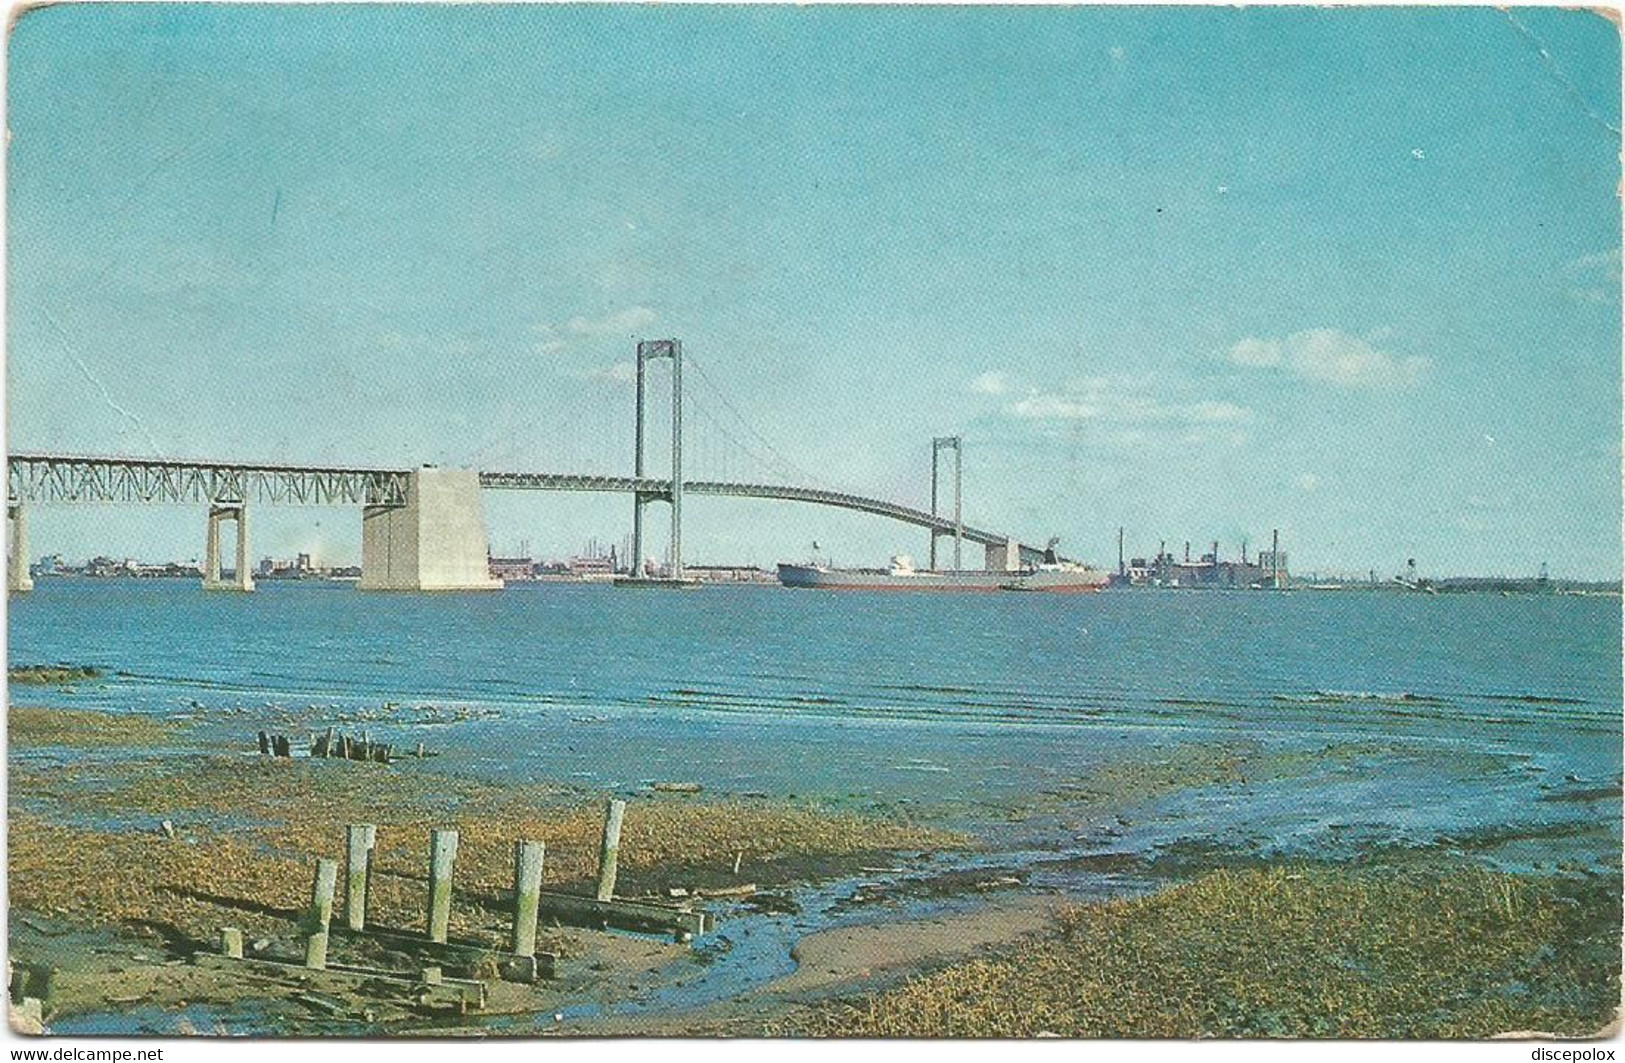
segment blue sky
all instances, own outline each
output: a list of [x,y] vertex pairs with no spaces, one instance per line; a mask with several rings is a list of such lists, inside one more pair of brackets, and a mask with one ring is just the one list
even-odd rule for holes
[[[1113,561],[1118,524],[1143,554],[1160,540],[1257,544],[1278,526],[1298,568],[1395,571],[1411,556],[1425,572],[1620,574],[1620,68],[1617,30],[1596,14],[1551,9],[410,7],[60,6],[32,10],[13,31],[9,60],[8,407],[13,448],[319,462],[619,471],[630,469],[630,355],[637,336],[680,336],[691,355],[688,470],[693,477],[806,475],[829,485],[924,503],[931,436],[964,434],[967,517],[1031,540],[1059,534],[1071,554]],[[876,519],[778,503],[693,501],[684,535],[690,560],[767,562],[802,555],[812,539],[854,564],[925,549],[920,533]],[[205,529],[192,508],[37,508],[34,552],[195,557]],[[626,498],[486,494],[493,545],[561,554],[627,533]],[[356,559],[360,520],[344,510],[262,509],[254,517],[255,552]]]

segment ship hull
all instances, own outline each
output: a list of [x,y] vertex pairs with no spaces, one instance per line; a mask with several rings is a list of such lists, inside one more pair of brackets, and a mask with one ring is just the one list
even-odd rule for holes
[[1092,593],[1100,590],[1107,582],[1106,574],[1093,569],[1056,568],[1020,573],[997,571],[917,571],[901,573],[877,569],[831,569],[807,565],[779,564],[778,569],[780,582],[787,587],[824,590],[995,593],[1002,591],[1024,591],[1054,593]]

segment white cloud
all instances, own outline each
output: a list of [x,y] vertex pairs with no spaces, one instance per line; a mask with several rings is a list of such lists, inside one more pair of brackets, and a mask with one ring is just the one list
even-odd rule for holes
[[621,383],[634,381],[636,374],[636,369],[632,362],[621,362],[605,368],[594,370],[588,375],[592,379]]
[[1010,390],[1010,384],[1005,374],[996,370],[983,373],[972,380],[969,386],[969,390],[974,393],[988,395],[1004,395]]
[[1018,418],[1038,420],[1082,420],[1096,418],[1101,414],[1098,408],[1055,394],[1035,393],[1006,407],[1008,413]]
[[1244,367],[1281,369],[1305,379],[1349,389],[1394,390],[1413,387],[1431,364],[1428,359],[1418,356],[1399,357],[1378,349],[1366,340],[1334,329],[1322,328],[1296,332],[1282,339],[1247,337],[1235,344],[1227,353],[1228,361]]
[[548,339],[535,344],[534,348],[537,353],[544,354],[552,354],[564,349],[567,345],[566,341],[559,339]]
[[655,322],[657,315],[652,309],[642,306],[633,306],[595,318],[578,315],[570,319],[564,327],[570,332],[579,335],[631,334]]
[[1255,367],[1271,367],[1280,365],[1283,359],[1281,342],[1271,340],[1265,340],[1248,337],[1237,343],[1229,353],[1230,360],[1237,364]]
[[1207,399],[1193,401],[1171,400],[1164,395],[1179,389],[1146,376],[1117,375],[1083,378],[1060,390],[1051,392],[1030,391],[1027,396],[1005,406],[1007,415],[1030,420],[1095,420],[1112,425],[1169,426],[1189,426],[1242,425],[1254,421],[1253,410],[1230,401]]
[[1302,491],[1309,493],[1315,492],[1319,485],[1318,477],[1311,473],[1301,473],[1295,480],[1296,486]]
[[1582,272],[1591,271],[1602,271],[1617,283],[1621,278],[1621,267],[1622,259],[1621,248],[1615,247],[1604,251],[1583,255],[1566,264],[1570,270]]

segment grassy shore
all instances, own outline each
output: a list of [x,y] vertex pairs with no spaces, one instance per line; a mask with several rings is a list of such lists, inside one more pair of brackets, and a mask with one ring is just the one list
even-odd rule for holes
[[[429,832],[447,826],[460,830],[452,929],[472,934],[491,924],[512,885],[514,840],[539,839],[547,845],[544,881],[547,888],[582,889],[593,879],[603,818],[603,795],[537,781],[501,785],[430,771],[423,761],[397,765],[230,754],[160,755],[141,748],[163,744],[163,724],[106,713],[13,709],[11,739],[15,750],[99,744],[112,734],[130,755],[115,760],[52,764],[12,759],[9,886],[12,908],[94,925],[143,925],[196,942],[208,941],[220,925],[241,925],[249,934],[283,932],[308,897],[316,857],[342,858],[346,824],[371,823],[379,828],[370,908],[380,923],[413,927],[422,921]],[[657,793],[631,799],[623,827],[618,892],[625,895],[748,883],[771,887],[849,873],[899,852],[966,847],[967,837],[928,826],[823,808],[814,803]]]
[[139,747],[157,745],[175,736],[181,729],[172,723],[146,716],[23,706],[10,706],[7,715],[8,743],[17,748],[52,746],[79,748]]
[[951,966],[872,997],[826,1006],[785,1033],[861,1037],[1031,1037],[1042,1033],[1103,1038],[1284,1037],[1373,1038],[1481,1038],[1520,1029],[1586,1036],[1611,1021],[1620,1000],[1620,885],[1618,877],[1516,876],[1460,865],[1364,868],[1309,866],[1213,872],[1148,896],[1068,909],[1053,931],[986,958]]

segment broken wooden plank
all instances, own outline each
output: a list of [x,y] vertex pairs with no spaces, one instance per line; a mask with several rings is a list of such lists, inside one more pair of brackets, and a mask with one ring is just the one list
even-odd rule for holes
[[284,982],[312,988],[353,992],[372,983],[398,992],[424,1007],[452,1009],[461,1012],[481,1009],[486,1005],[487,993],[485,983],[473,980],[443,977],[437,985],[426,984],[417,975],[352,965],[331,964],[320,970],[285,962],[258,958],[234,959],[207,952],[200,952],[193,955],[193,965],[217,969],[239,970],[273,976]]
[[539,911],[559,921],[581,926],[598,927],[606,926],[632,930],[662,932],[681,931],[696,935],[706,933],[715,928],[715,916],[710,912],[692,907],[620,900],[602,900],[570,894],[542,891],[538,899]]
[[506,981],[529,981],[556,977],[556,956],[546,953],[536,953],[532,975],[513,979],[504,974],[504,966],[514,957],[483,942],[466,940],[431,941],[420,932],[383,927],[373,924],[360,931],[353,931],[346,927],[336,927],[333,932],[346,938],[362,938],[373,941],[388,949],[451,968],[471,972],[495,969]]

